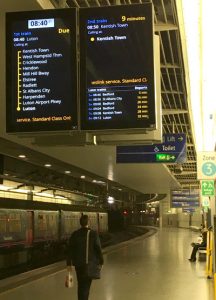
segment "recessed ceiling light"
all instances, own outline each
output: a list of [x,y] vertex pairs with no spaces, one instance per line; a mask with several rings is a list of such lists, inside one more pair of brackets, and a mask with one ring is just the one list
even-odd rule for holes
[[9,176],[9,174],[8,173],[4,173],[4,176]]
[[26,158],[26,155],[21,154],[17,157],[22,158]]
[[43,165],[46,167],[51,167],[53,165],[46,163],[48,164]]
[[81,175],[80,177],[81,179],[85,179],[86,178],[85,175]]
[[68,170],[67,171],[66,169],[65,174],[70,174],[72,172]]
[[109,204],[113,204],[114,202],[114,197],[110,196],[108,196],[107,200]]
[[92,182],[98,184],[103,185],[107,184],[106,183],[100,180],[92,180]]

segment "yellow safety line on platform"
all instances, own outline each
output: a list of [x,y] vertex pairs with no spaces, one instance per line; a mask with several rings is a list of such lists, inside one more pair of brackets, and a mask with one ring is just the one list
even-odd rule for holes
[[214,299],[216,300],[216,273],[214,273]]

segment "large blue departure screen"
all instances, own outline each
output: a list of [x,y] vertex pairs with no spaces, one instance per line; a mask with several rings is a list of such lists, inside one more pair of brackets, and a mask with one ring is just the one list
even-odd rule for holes
[[139,5],[117,6],[80,9],[80,49],[81,53],[80,66],[81,78],[80,83],[81,129],[88,130],[125,129],[132,128],[136,129],[143,128],[155,128],[155,110],[154,77],[153,42],[153,18],[152,5],[150,3]]
[[38,11],[9,13],[6,15],[7,75],[7,132],[18,132],[51,131],[77,129],[77,80],[76,45],[76,9],[66,9],[64,10],[44,10]]
[[189,190],[175,190],[171,191],[171,207],[174,208],[180,208],[195,207],[199,207],[200,205],[200,199],[199,190],[191,190],[187,189]]

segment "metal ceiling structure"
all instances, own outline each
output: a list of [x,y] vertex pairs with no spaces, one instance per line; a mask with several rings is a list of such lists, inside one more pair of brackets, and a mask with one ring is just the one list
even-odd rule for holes
[[[34,186],[32,187],[40,186],[47,189],[69,192],[82,195],[97,196],[103,200],[108,193],[117,199],[123,201],[123,199],[128,199],[128,195],[139,195],[141,194],[132,189],[115,182],[106,180],[94,174],[82,169],[63,162],[47,155],[38,152],[5,139],[0,138],[0,179],[2,178],[6,181],[11,181],[11,186],[15,187],[20,186]],[[29,158],[17,158],[17,152],[19,148],[20,153],[24,153]],[[52,168],[44,167],[48,163],[52,164]],[[149,199],[148,194],[144,198]]]
[[181,165],[181,167],[174,164],[169,164],[168,167],[174,175],[183,188],[199,188],[199,182],[196,177],[197,168],[196,165],[196,153],[194,141],[192,133],[191,122],[191,117],[188,104],[185,77],[185,73],[183,57],[178,16],[176,4],[176,0],[136,0],[118,0],[114,1],[108,0],[52,0],[51,2],[57,7],[84,7],[118,5],[126,5],[146,3],[152,2],[154,7],[155,32],[160,38],[160,52],[161,86],[162,114],[163,134],[170,133],[185,133],[187,138],[187,162]]
[[[196,178],[196,154],[192,130],[190,110],[188,100],[185,76],[186,69],[184,65],[176,0],[157,0],[149,1],[141,0],[137,1],[125,0],[119,0],[115,1],[107,0],[49,0],[44,0],[44,2],[51,3],[57,8],[102,6],[117,5],[127,5],[141,3],[152,2],[154,6],[155,33],[160,37],[160,54],[162,114],[162,118],[163,134],[170,133],[185,133],[187,138],[187,162],[180,166],[175,164],[167,164],[163,167],[158,165],[144,166],[137,165],[123,166],[115,167],[115,151],[114,147],[103,146],[93,147],[75,147],[59,148],[54,145],[52,149],[44,147],[40,148],[32,144],[32,140],[27,140],[15,138],[1,133],[0,142],[0,152],[11,157],[7,159],[8,170],[14,170],[21,174],[19,179],[33,181],[38,182],[45,182],[52,175],[46,170],[44,171],[40,168],[39,176],[32,179],[28,174],[36,176],[34,172],[36,166],[43,166],[45,162],[49,160],[52,164],[55,175],[55,171],[64,174],[64,170],[70,169],[72,172],[69,176],[74,183],[74,178],[80,178],[85,169],[86,182],[89,192],[93,192],[95,188],[92,188],[92,179],[96,179],[110,184],[110,188],[118,194],[120,190],[128,192],[133,201],[133,192],[143,199],[136,199],[142,201],[160,200],[164,197],[169,189],[179,187],[192,189],[199,188],[199,182]],[[13,158],[17,157],[18,149],[20,154],[24,149],[33,170],[23,167],[19,164],[14,163]],[[109,180],[106,174],[109,166],[115,174],[113,181]],[[55,180],[50,180],[50,185],[61,185],[62,183],[58,176],[54,176]],[[25,9],[26,2],[24,0],[21,7],[17,2],[16,10],[20,10]],[[157,189],[157,183],[160,177],[161,183],[159,187],[166,185],[166,190]],[[34,9],[38,9],[39,3],[42,0],[37,0]],[[9,1],[11,5],[8,9],[14,10],[13,1]],[[104,189],[99,187],[95,189],[97,193],[101,188],[101,193],[104,193]],[[5,123],[3,113],[0,122]],[[0,57],[4,57],[4,52],[2,52]],[[27,8],[32,7],[32,3]],[[76,187],[76,183],[72,186]],[[4,113],[4,106],[2,110]]]

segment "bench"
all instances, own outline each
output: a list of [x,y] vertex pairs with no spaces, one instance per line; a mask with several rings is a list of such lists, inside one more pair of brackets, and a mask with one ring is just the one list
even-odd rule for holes
[[197,231],[195,232],[200,231],[200,227],[196,226],[190,226],[190,229],[193,231]]
[[198,260],[201,261],[205,261],[206,259],[206,257],[207,251],[205,247],[200,247],[198,250]]

